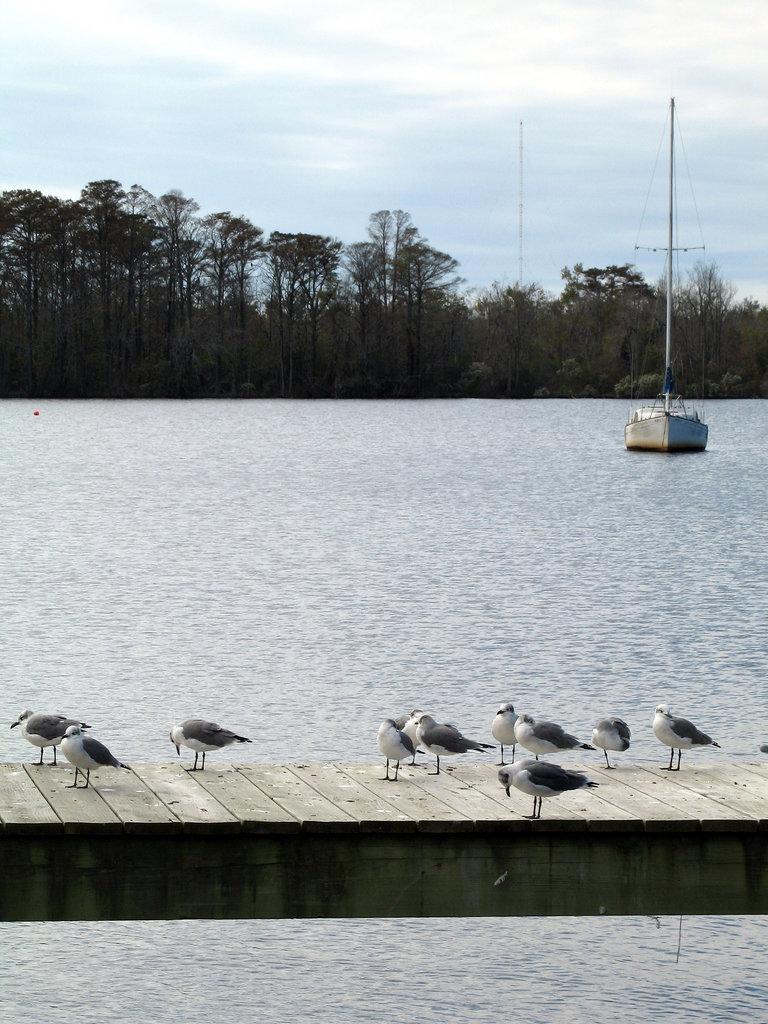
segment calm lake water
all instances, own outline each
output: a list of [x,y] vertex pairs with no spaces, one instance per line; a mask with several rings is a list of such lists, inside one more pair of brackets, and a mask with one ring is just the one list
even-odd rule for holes
[[[766,507],[768,402],[709,403],[710,445],[706,453],[672,456],[626,452],[622,443],[626,403],[602,401],[482,402],[15,402],[0,402],[0,652],[4,681],[0,702],[9,725],[25,707],[81,715],[117,756],[129,763],[174,761],[168,728],[183,717],[205,714],[255,740],[236,751],[242,761],[379,760],[374,737],[381,717],[420,706],[484,741],[500,701],[561,723],[587,740],[595,718],[617,712],[633,727],[632,762],[663,762],[668,755],[651,734],[652,710],[662,699],[715,737],[722,747],[683,756],[701,762],[765,758],[757,748],[768,739],[768,547]],[[464,1019],[488,1023],[512,1015],[536,1021],[737,1021],[766,1019],[768,922],[760,918],[685,918],[678,963],[678,918],[579,919],[1,924],[0,1020],[86,1022],[130,1015],[135,1021],[308,1020],[312,1012],[338,1022]],[[36,754],[13,730],[0,727],[0,761],[32,760]],[[598,772],[600,758],[586,753],[568,762]]]

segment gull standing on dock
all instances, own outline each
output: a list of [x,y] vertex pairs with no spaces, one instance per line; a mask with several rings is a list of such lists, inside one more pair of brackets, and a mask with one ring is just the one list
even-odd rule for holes
[[419,743],[435,756],[437,765],[435,774],[440,774],[440,756],[452,756],[464,753],[471,750],[495,749],[494,745],[475,741],[464,737],[456,727],[448,724],[438,724],[432,716],[425,714],[420,717],[417,733]]
[[[668,704],[661,704],[656,707],[653,722],[653,731],[658,740],[671,748],[669,765],[665,766],[663,770],[675,771],[680,769],[681,754],[683,749],[690,749],[694,746],[710,746],[721,747],[710,736],[702,732],[691,722],[686,719],[674,716]],[[675,748],[678,752],[677,766],[673,769],[673,763]]]
[[[386,758],[386,781],[397,781],[400,761],[406,758],[415,756],[415,747],[409,735],[397,727],[395,720],[390,718],[384,720],[380,725],[377,736],[377,744],[380,751]],[[391,760],[395,762],[394,778],[389,777],[389,764]]]
[[536,819],[541,817],[542,799],[559,795],[565,792],[588,787],[591,788],[599,786],[581,773],[565,769],[558,765],[550,762],[540,762],[531,758],[525,758],[516,764],[503,767],[499,770],[498,777],[508,796],[510,795],[510,787],[514,786],[522,792],[534,796],[533,813],[525,817]]
[[418,742],[418,738],[417,734],[419,719],[423,713],[420,709],[415,709],[408,715],[403,715],[394,720],[396,727],[407,734],[413,744],[414,750],[413,756],[411,762],[412,766],[416,764],[416,757]]
[[78,772],[84,772],[86,777],[85,789],[89,784],[90,770],[106,766],[121,768],[130,770],[129,766],[115,758],[105,745],[91,736],[84,735],[80,726],[74,723],[67,730],[61,744],[64,755],[75,767],[75,774],[74,781],[69,788],[77,788]]
[[515,724],[515,735],[518,743],[534,754],[537,761],[539,755],[574,749],[594,750],[595,748],[589,744],[581,742],[578,738],[565,732],[561,726],[555,723],[546,721],[538,722],[531,716],[527,714],[521,714]]
[[607,753],[608,750],[620,752],[626,751],[630,745],[631,732],[626,722],[616,716],[598,720],[592,731],[592,742],[595,746],[603,749],[607,768],[611,769]]
[[198,718],[190,718],[171,728],[170,738],[180,755],[180,745],[184,745],[195,751],[195,760],[191,771],[197,770],[198,754],[202,753],[201,771],[205,768],[205,756],[207,752],[221,749],[235,742],[248,743],[253,741],[226,729],[213,722]]
[[513,704],[509,702],[501,705],[491,725],[491,732],[494,738],[501,744],[501,757],[499,765],[504,766],[504,745],[512,745],[512,763],[514,763],[516,743],[515,726],[518,716],[515,712]]
[[50,765],[57,766],[57,755],[56,748],[61,742],[68,728],[73,725],[79,725],[81,729],[87,729],[91,727],[85,723],[59,714],[34,713],[27,708],[10,727],[12,729],[21,724],[21,735],[32,744],[40,748],[40,757],[39,764],[43,765],[43,749],[48,746],[53,746],[53,759]]

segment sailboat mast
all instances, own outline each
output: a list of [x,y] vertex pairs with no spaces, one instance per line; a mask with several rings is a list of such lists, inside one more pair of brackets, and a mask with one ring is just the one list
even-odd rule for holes
[[671,340],[672,318],[672,292],[673,226],[674,157],[674,123],[675,101],[673,96],[670,103],[670,152],[669,175],[668,228],[667,260],[666,305],[666,340],[665,363],[666,370],[665,377],[665,410],[668,411],[670,406],[671,374]]

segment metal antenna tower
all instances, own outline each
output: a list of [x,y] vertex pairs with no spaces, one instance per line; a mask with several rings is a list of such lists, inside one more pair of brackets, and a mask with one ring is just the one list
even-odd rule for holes
[[519,240],[518,281],[518,287],[522,290],[523,266],[523,122],[520,120],[519,129]]

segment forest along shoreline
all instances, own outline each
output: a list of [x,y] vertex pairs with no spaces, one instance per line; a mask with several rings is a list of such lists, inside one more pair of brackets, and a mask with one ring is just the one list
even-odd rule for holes
[[[217,397],[374,398],[443,397],[652,397],[662,390],[665,285],[648,283],[632,265],[563,268],[561,295],[554,296],[535,283],[466,290],[457,260],[429,244],[404,210],[371,213],[363,241],[346,244],[331,236],[273,231],[269,236],[244,217],[225,212],[201,216],[197,202],[175,189],[157,198],[136,184],[128,190],[112,179],[88,183],[75,201],[23,189],[0,193],[0,398]],[[748,298],[735,303],[736,288],[721,278],[716,264],[698,262],[674,295],[675,377],[678,389],[688,398],[768,398],[768,308]]]

